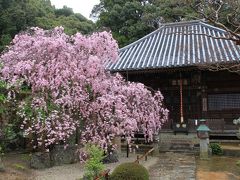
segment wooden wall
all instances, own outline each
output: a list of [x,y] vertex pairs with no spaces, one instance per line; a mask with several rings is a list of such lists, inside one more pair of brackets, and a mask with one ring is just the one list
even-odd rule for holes
[[[179,70],[159,71],[132,72],[122,73],[128,81],[141,82],[150,87],[156,90],[160,90],[163,94],[165,98],[165,106],[169,109],[170,113],[170,121],[165,126],[165,128],[170,129],[173,122],[180,122],[180,96],[179,79],[183,80],[183,112],[185,121],[188,121],[190,119],[203,119],[201,118],[210,119],[224,119],[224,128],[228,130],[235,129],[237,128],[232,124],[232,119],[240,117],[240,105],[232,108],[228,108],[227,104],[232,103],[229,101],[240,101],[240,97],[238,98],[238,93],[240,96],[240,75],[232,73],[225,71],[214,72],[206,71],[202,71],[198,69],[188,68]],[[218,102],[222,98],[221,103],[226,103],[226,107],[223,105],[224,109],[218,109],[214,107],[214,101]],[[230,98],[233,100],[226,100]],[[209,103],[211,104],[209,109]],[[211,102],[208,101],[210,98]]]

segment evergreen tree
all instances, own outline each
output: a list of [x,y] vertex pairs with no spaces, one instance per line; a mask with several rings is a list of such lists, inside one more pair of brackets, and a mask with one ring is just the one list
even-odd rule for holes
[[30,27],[37,26],[46,29],[51,29],[57,26],[63,26],[68,34],[74,34],[78,32],[85,34],[93,32],[94,28],[94,23],[86,18],[80,14],[75,14],[72,9],[65,6],[61,9],[55,9],[55,7],[51,5],[51,0],[0,0],[0,53],[4,48],[7,44],[8,45],[14,36],[21,31],[23,31]]
[[192,8],[183,0],[178,1],[174,0],[139,0],[101,0],[99,4],[94,7],[92,11],[92,17],[97,17],[100,19],[96,22],[99,29],[104,27],[111,30],[115,39],[116,38],[120,46],[123,46],[135,41],[140,38],[158,28],[162,23],[167,22],[172,22],[193,19],[196,14]]

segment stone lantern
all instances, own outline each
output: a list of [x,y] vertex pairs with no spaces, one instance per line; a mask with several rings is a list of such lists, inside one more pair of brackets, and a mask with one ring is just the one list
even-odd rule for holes
[[236,134],[238,139],[240,139],[240,116],[238,119],[234,119],[233,122],[233,124],[237,125],[239,128],[238,133]]
[[198,128],[197,129],[197,134],[198,138],[203,139],[209,138],[209,133],[210,129],[209,128],[206,124],[206,120],[205,119],[201,119],[200,122],[200,124]]
[[197,129],[197,135],[200,140],[200,159],[208,159],[209,155],[208,153],[209,151],[208,152],[209,146],[209,132],[210,130],[206,124],[206,120],[202,119],[201,121],[200,119],[200,124],[198,128]]

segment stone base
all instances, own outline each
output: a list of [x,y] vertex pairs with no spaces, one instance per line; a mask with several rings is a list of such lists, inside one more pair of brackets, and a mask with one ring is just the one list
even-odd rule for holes
[[30,167],[36,169],[40,169],[52,167],[53,165],[57,165],[70,164],[77,162],[79,159],[77,152],[77,146],[68,146],[65,150],[63,145],[57,145],[49,152],[51,153],[46,153],[38,152],[33,154],[30,161]]
[[51,152],[50,151],[51,160],[55,166],[56,165],[71,164],[77,162],[79,159],[77,152],[77,146],[68,146],[65,150],[63,145],[55,145],[55,146]]
[[30,167],[34,169],[41,169],[48,168],[53,166],[53,163],[51,162],[49,153],[46,153],[39,152],[32,154],[30,162]]
[[201,160],[205,160],[209,159],[209,139],[200,139],[200,158]]
[[200,159],[203,160],[209,160],[209,156],[208,152],[200,152]]
[[104,165],[105,164],[114,163],[120,161],[118,159],[118,155],[116,151],[115,150],[112,154],[108,154],[103,160]]

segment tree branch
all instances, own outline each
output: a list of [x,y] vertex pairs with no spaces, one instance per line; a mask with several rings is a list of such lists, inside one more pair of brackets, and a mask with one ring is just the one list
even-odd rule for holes
[[[228,35],[228,39],[233,41],[237,44],[235,45],[240,45],[240,36],[238,33],[238,32],[240,29],[240,23],[235,24],[235,23],[230,21],[229,17],[232,15],[228,14],[227,17],[227,22],[237,29],[233,30],[232,30],[219,21],[219,14],[225,4],[229,5],[228,3],[224,3],[223,1],[218,2],[216,1],[212,1],[208,0],[210,1],[201,1],[197,4],[194,6],[192,6],[193,9],[208,21],[214,25],[221,28],[226,31],[226,32]],[[237,12],[239,9],[238,5],[235,9],[234,7],[233,16],[234,17],[240,13]],[[207,14],[208,10],[210,13],[210,15]],[[222,39],[226,39],[225,37]],[[215,7],[216,6],[218,7]]]

